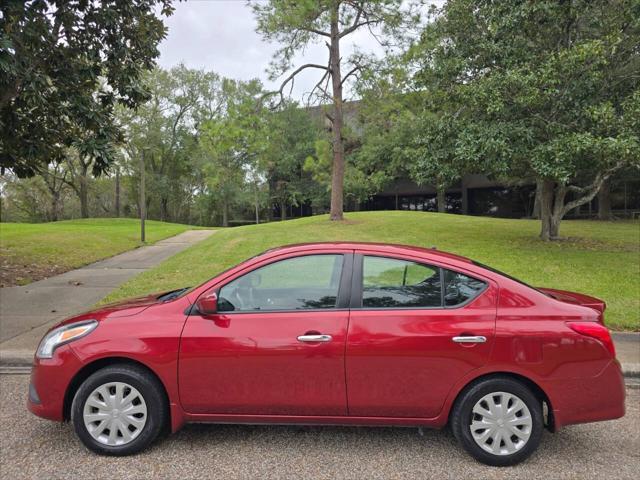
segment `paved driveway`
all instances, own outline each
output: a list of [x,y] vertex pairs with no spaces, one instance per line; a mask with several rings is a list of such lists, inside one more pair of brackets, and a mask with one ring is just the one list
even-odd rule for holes
[[545,480],[566,478],[587,479],[636,479],[640,468],[640,389],[627,389],[627,416],[616,421],[567,427],[556,434],[545,433],[539,450],[529,461],[516,467],[501,469],[483,466],[475,462],[460,449],[447,431],[425,431],[422,437],[415,428],[282,427],[274,426],[188,425],[176,434],[157,442],[151,449],[133,457],[117,458],[97,456],[86,451],[76,439],[70,424],[56,424],[33,416],[24,407],[28,382],[27,375],[0,375],[0,478],[14,480],[26,478],[131,479],[163,478],[172,479],[249,479],[253,478],[296,479],[374,479],[434,479],[453,478],[460,479],[493,478],[518,479],[540,478]]

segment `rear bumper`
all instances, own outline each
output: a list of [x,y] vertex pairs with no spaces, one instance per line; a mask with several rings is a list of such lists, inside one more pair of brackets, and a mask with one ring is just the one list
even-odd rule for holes
[[63,410],[66,391],[74,375],[81,367],[81,363],[67,344],[55,350],[53,358],[49,359],[35,359],[33,364],[27,401],[27,408],[34,414],[40,417],[61,422],[64,418]]
[[625,415],[625,390],[624,379],[620,365],[617,360],[612,360],[598,376],[590,378],[568,379],[548,382],[546,390],[551,402],[554,416],[554,425],[556,429],[567,425],[617,419]]

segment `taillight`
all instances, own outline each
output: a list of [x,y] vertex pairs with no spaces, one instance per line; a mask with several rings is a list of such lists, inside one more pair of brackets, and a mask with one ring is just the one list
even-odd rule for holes
[[615,359],[616,356],[615,347],[608,329],[600,323],[594,322],[567,322],[567,325],[573,330],[580,334],[594,338],[600,341]]

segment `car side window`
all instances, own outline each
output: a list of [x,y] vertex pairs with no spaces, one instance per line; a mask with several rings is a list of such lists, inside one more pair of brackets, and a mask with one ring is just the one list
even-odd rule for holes
[[483,281],[451,270],[444,270],[444,277],[445,289],[444,296],[445,306],[456,306],[467,302],[479,295],[485,288],[487,284]]
[[403,260],[372,256],[363,256],[363,278],[362,307],[368,308],[442,307],[441,291],[440,268]]
[[285,259],[254,270],[232,281],[221,288],[218,297],[218,311],[260,311],[283,310],[320,309],[335,308],[337,300],[344,255],[336,254],[326,255],[311,255]]

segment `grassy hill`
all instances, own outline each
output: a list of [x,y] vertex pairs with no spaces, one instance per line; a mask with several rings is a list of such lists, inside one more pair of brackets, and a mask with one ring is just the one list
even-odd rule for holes
[[[70,270],[140,246],[140,225],[137,219],[104,219],[88,219],[35,224],[23,223],[0,223],[0,253],[2,272],[0,279],[0,286],[21,285]],[[150,243],[175,235],[193,227],[183,225],[152,221],[146,221],[146,241]]]
[[208,239],[168,260],[156,268],[133,279],[111,294],[105,301],[156,291],[201,283],[224,269],[271,247],[298,242],[349,240],[389,242],[432,247],[466,256],[511,274],[530,284],[583,292],[605,299],[609,306],[606,317],[609,327],[640,330],[640,296],[639,285],[640,259],[640,227],[638,222],[563,221],[560,232],[568,239],[547,244],[538,240],[539,222],[532,220],[497,219],[432,213],[391,211],[348,213],[343,223],[329,222],[327,216],[322,216],[221,230]]

